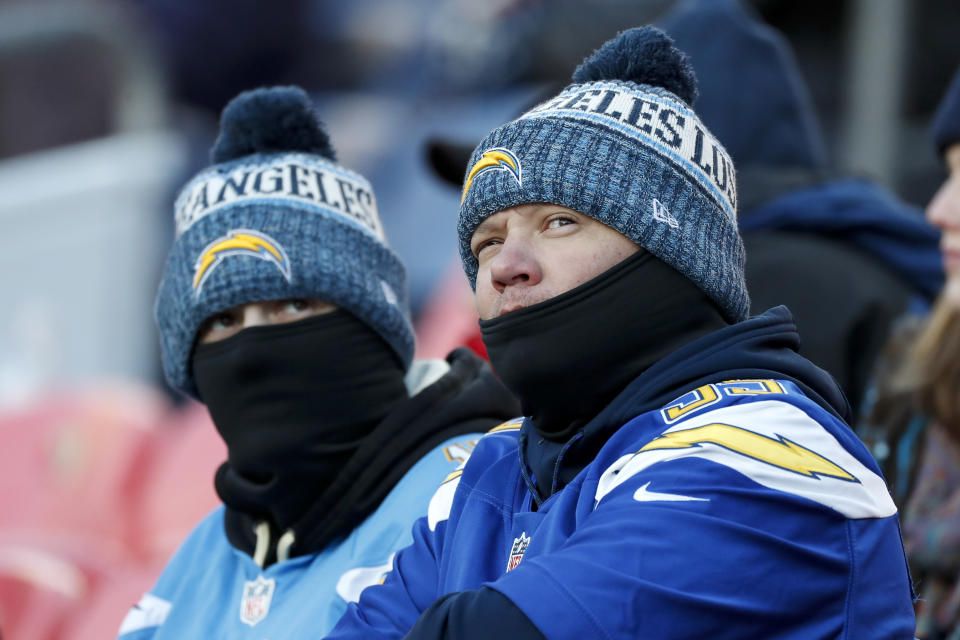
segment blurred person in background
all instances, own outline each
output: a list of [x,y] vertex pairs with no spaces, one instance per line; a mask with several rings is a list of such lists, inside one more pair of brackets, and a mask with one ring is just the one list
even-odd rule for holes
[[790,46],[782,34],[759,19],[751,6],[739,0],[682,0],[658,22],[689,55],[700,80],[697,113],[730,153],[737,168],[739,223],[746,252],[746,278],[751,297],[752,314],[784,303],[795,317],[802,341],[800,353],[835,376],[849,399],[854,416],[859,416],[876,359],[896,319],[911,306],[928,307],[943,284],[937,231],[924,220],[921,209],[905,203],[880,184],[864,178],[843,175],[828,162],[824,139],[810,95]]
[[690,107],[696,97],[696,79],[689,62],[662,31],[649,27],[624,31],[585,60],[562,93],[494,130],[476,147],[467,170],[457,230],[464,270],[475,289],[483,339],[495,370],[520,399],[526,417],[483,436],[461,473],[443,485],[383,584],[369,589],[351,606],[328,638],[673,638],[910,638],[914,628],[911,588],[894,505],[875,462],[848,426],[850,407],[834,379],[798,354],[798,334],[787,309],[781,306],[751,318],[736,216],[736,187],[732,160]]
[[175,206],[176,237],[159,287],[156,308],[165,374],[171,386],[205,403],[229,453],[216,475],[215,487],[224,504],[196,526],[154,586],[124,618],[119,634],[123,639],[245,636],[254,627],[258,637],[295,637],[326,632],[363,588],[382,579],[394,551],[409,543],[412,521],[427,512],[427,504],[437,485],[469,455],[471,439],[519,412],[517,404],[484,363],[465,349],[455,350],[446,360],[413,362],[414,340],[407,310],[405,268],[386,242],[371,185],[365,178],[337,164],[332,145],[305,92],[294,86],[244,92],[225,107],[210,166],[185,185]]
[[943,264],[947,281],[928,318],[907,318],[887,349],[878,374],[878,395],[872,411],[860,428],[886,467],[895,498],[904,506],[904,542],[919,590],[917,636],[923,640],[960,639],[960,74],[958,70],[936,114],[931,127],[937,150],[950,173],[927,207],[927,218],[942,231]]

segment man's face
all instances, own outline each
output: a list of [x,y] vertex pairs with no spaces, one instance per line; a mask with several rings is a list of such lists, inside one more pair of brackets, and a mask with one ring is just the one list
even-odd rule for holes
[[946,283],[943,294],[948,302],[955,308],[960,309],[960,142],[948,148],[945,154],[946,163],[950,172],[948,177],[929,204],[926,211],[928,220],[942,231],[941,248],[943,253],[944,267],[946,274]]
[[617,231],[583,214],[558,205],[535,203],[521,205],[500,211],[483,221],[476,229],[471,239],[471,249],[479,264],[476,282],[476,306],[481,319],[490,319],[546,300],[570,290],[602,273],[639,250],[638,246]]

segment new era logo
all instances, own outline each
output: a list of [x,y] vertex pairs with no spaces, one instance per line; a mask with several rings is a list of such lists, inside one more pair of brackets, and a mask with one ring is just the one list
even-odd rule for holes
[[674,229],[679,228],[680,224],[678,220],[670,213],[666,206],[657,199],[653,199],[653,219],[666,224]]

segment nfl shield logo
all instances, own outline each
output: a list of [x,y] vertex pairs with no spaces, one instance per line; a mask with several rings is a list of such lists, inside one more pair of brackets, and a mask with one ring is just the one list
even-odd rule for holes
[[523,531],[520,537],[514,539],[511,549],[506,570],[508,572],[514,569],[520,562],[529,544],[531,538],[524,533]]
[[268,614],[275,586],[275,579],[264,579],[262,575],[254,581],[246,581],[244,585],[240,608],[240,618],[243,623],[253,626],[263,620]]

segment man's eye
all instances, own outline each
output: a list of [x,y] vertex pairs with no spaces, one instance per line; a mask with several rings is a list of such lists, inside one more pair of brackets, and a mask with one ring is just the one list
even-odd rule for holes
[[238,314],[233,311],[226,311],[208,317],[201,325],[197,334],[199,337],[200,342],[209,342],[223,339],[239,329],[240,322]]
[[284,312],[291,313],[298,313],[309,309],[310,305],[309,301],[302,299],[291,299],[286,301],[283,307]]
[[236,319],[232,313],[221,313],[212,317],[209,322],[209,328],[215,330],[220,330],[230,328],[236,323]]
[[474,254],[478,257],[484,250],[492,246],[500,244],[500,240],[491,238],[482,241],[477,244],[474,250]]
[[575,224],[575,220],[567,216],[557,216],[548,220],[547,225],[547,229],[553,229],[573,224]]

